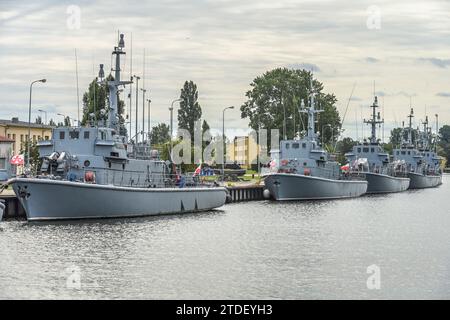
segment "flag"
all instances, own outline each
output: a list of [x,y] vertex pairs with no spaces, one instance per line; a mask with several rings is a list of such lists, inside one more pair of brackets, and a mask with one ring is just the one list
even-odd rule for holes
[[195,170],[193,176],[200,175],[201,171],[201,163]]
[[10,163],[14,165],[24,165],[24,155],[16,155],[11,158]]

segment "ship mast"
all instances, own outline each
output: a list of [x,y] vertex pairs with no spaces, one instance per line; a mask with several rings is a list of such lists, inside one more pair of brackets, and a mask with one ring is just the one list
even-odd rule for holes
[[310,83],[309,102],[309,106],[305,111],[304,105],[302,100],[301,105],[300,113],[307,113],[308,115],[308,124],[307,137],[309,141],[314,141],[318,138],[315,132],[315,114],[317,114],[323,111],[324,110],[317,110],[315,107],[315,95],[313,87],[312,77],[312,73],[311,75]]
[[422,146],[424,150],[428,150],[429,149],[428,132],[429,128],[428,127],[428,116],[426,116],[425,119],[424,123],[423,121],[422,123],[424,127],[424,129],[422,137]]
[[[114,47],[114,51],[112,53],[115,57],[115,68],[111,71],[115,71],[114,80],[107,82],[109,90],[109,104],[108,123],[108,127],[115,130],[117,132],[119,131],[118,114],[118,88],[120,85],[124,85],[132,83],[131,81],[120,81],[120,55],[125,54],[123,50],[125,46],[124,41],[124,35],[120,33],[120,38],[117,47]],[[103,66],[101,64],[101,72]]]
[[410,110],[410,114],[408,115],[409,121],[408,138],[408,146],[412,146],[412,119],[414,116],[414,112],[412,107]]
[[377,113],[376,108],[378,108],[378,100],[376,95],[374,101],[374,102],[371,107],[373,109],[372,113],[372,117],[369,121],[364,119],[364,123],[371,124],[371,134],[370,143],[373,144],[377,144],[376,129],[376,125],[384,123],[384,118],[382,121],[380,114],[380,112]]

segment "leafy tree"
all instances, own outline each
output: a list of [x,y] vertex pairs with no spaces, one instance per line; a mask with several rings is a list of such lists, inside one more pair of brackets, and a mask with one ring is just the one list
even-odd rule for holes
[[[397,148],[401,145],[403,141],[407,141],[409,128],[395,128],[391,130],[391,134],[390,139],[389,141],[393,148]],[[412,132],[411,135],[412,142],[414,145],[418,137],[418,130],[416,129],[411,129]]]
[[[323,92],[323,84],[313,78],[313,74],[306,70],[278,68],[267,72],[253,80],[251,84],[252,89],[246,93],[247,100],[240,108],[242,118],[249,118],[249,126],[256,131],[259,127],[268,131],[268,141],[270,141],[270,129],[280,129],[280,138],[284,136],[283,123],[286,118],[286,134],[287,138],[291,138],[299,131],[307,130],[307,115],[299,112],[300,104],[303,100],[307,106],[312,82],[312,88],[315,93],[316,107],[323,110],[318,119],[318,123],[315,128],[317,132],[327,125],[331,125],[331,129],[325,129],[322,133],[324,143],[330,143],[332,136],[337,137],[341,126],[341,121],[335,105],[337,100],[334,94],[327,94]],[[295,118],[295,129],[292,124]]]
[[345,154],[351,151],[352,151],[353,147],[358,144],[358,142],[349,137],[346,137],[336,143],[336,150],[334,151],[338,152],[338,161],[342,164],[346,163],[347,162],[345,156]]
[[36,124],[42,124],[42,117],[40,116],[38,116],[35,121]]
[[[89,84],[88,91],[83,94],[83,115],[81,124],[84,125],[91,120],[98,121],[106,121],[108,116],[108,112],[109,107],[108,102],[109,94],[109,90],[107,86],[107,81],[111,81],[115,78],[110,74],[103,83],[99,83],[97,77]],[[121,100],[118,93],[117,102],[118,100],[119,131],[122,136],[127,134],[125,123],[124,113],[125,109],[125,102]],[[92,114],[94,119],[90,119]],[[107,112],[101,112],[102,109]]]
[[56,125],[56,124],[53,119],[50,119],[49,124],[47,125],[55,127]]
[[201,118],[202,114],[201,106],[198,102],[198,94],[197,85],[192,81],[186,81],[181,91],[180,98],[180,107],[178,110],[178,127],[181,129],[185,129],[189,131],[189,132],[193,141],[195,126],[195,122]]
[[150,140],[152,144],[160,145],[165,143],[170,142],[170,130],[168,125],[164,123],[161,123],[151,128]]
[[64,118],[64,126],[70,127],[71,125],[71,121],[69,117],[68,116]]
[[37,145],[37,141],[29,141],[28,139],[22,144],[21,148],[20,153],[24,155],[24,159],[25,163],[26,164],[28,160],[28,144],[30,144],[30,160],[31,172],[35,174],[40,167],[42,162],[39,155],[39,150]]
[[447,158],[447,161],[450,161],[450,125],[445,125],[439,129],[439,141],[438,145],[440,150],[439,154]]

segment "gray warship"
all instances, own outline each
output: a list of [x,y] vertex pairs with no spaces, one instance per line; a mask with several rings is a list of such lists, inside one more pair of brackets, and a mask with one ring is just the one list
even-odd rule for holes
[[379,111],[377,114],[378,103],[376,96],[371,107],[372,111],[371,119],[363,121],[371,126],[371,135],[369,143],[366,141],[353,147],[352,152],[346,153],[345,156],[349,163],[350,169],[350,173],[362,173],[368,182],[368,186],[367,193],[384,193],[399,192],[407,190],[410,184],[410,180],[407,175],[405,161],[397,159],[391,163],[389,154],[384,151],[377,138],[376,131],[378,125],[385,121],[381,119]]
[[[428,124],[428,116],[424,122],[423,121],[424,129],[421,133],[418,129],[419,136],[415,144],[413,144],[412,137],[412,119],[414,116],[414,112],[412,108],[408,116],[409,120],[409,125],[407,129],[407,139],[405,139],[404,131],[402,134],[402,139],[400,147],[393,150],[394,159],[406,162],[408,177],[411,179],[409,189],[419,189],[439,186],[442,182],[442,171],[440,167],[441,158],[437,155],[436,150],[432,150],[430,140],[431,133]],[[437,140],[433,141],[436,147]]]
[[[119,43],[112,53],[115,58],[114,78],[107,82],[109,90],[109,106],[107,123],[81,127],[61,127],[53,129],[51,140],[40,141],[38,147],[42,163],[38,176],[13,178],[8,181],[24,208],[29,221],[43,220],[131,217],[166,214],[173,214],[209,210],[225,205],[227,191],[223,187],[181,184],[179,173],[171,162],[160,160],[157,150],[151,150],[150,145],[143,143],[138,144],[119,132],[118,104],[119,86],[125,86],[132,81],[121,81],[120,58],[124,53],[124,36],[120,35]],[[104,77],[103,65],[100,65],[99,79]]]
[[334,160],[317,142],[317,135],[315,132],[315,115],[322,110],[315,110],[315,96],[311,90],[309,100],[309,107],[305,109],[301,106],[300,111],[308,114],[308,126],[307,135],[301,139],[283,140],[280,143],[280,149],[271,151],[271,172],[263,174],[264,183],[271,196],[276,200],[312,200],[345,198],[358,197],[364,194],[367,189],[367,181],[358,178],[354,176],[349,176],[342,173],[339,163]]

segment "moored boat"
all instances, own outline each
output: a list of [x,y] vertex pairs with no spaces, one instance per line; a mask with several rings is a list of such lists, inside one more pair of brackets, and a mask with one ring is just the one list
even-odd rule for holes
[[200,185],[195,177],[190,177],[190,182],[186,183],[187,178],[180,175],[173,163],[161,160],[157,151],[151,149],[149,141],[138,143],[122,134],[118,114],[118,102],[119,86],[125,86],[132,81],[121,81],[120,56],[124,54],[124,35],[120,35],[118,46],[114,48],[113,55],[115,56],[114,77],[108,81],[104,80],[103,65],[100,65],[99,77],[101,82],[106,83],[109,89],[109,108],[107,118],[107,124],[103,121],[76,127],[61,127],[53,129],[51,140],[45,140],[38,143],[39,152],[42,163],[36,176],[29,176],[10,179],[7,183],[12,185],[14,191],[25,210],[28,221],[45,220],[99,218],[110,218],[170,214],[209,210],[225,205],[227,193],[225,188],[212,185]]
[[350,163],[350,172],[363,174],[368,182],[368,186],[367,193],[384,193],[399,192],[407,190],[410,183],[410,179],[407,174],[404,162],[400,161],[391,162],[389,154],[383,150],[382,146],[377,138],[376,131],[378,125],[385,121],[381,119],[379,111],[377,114],[378,102],[377,97],[375,97],[374,102],[371,107],[372,111],[371,119],[363,121],[371,126],[371,135],[369,143],[366,141],[353,147],[353,151],[344,155]]
[[308,108],[300,107],[300,112],[304,112],[308,114],[308,126],[307,135],[301,139],[283,140],[280,143],[280,148],[272,151],[272,159],[269,172],[264,174],[264,183],[270,194],[276,200],[309,200],[332,199],[358,197],[365,193],[367,189],[367,182],[354,175],[346,175],[341,171],[339,163],[334,160],[317,142],[317,135],[315,132],[315,115],[322,110],[315,110],[315,98],[311,88]]

